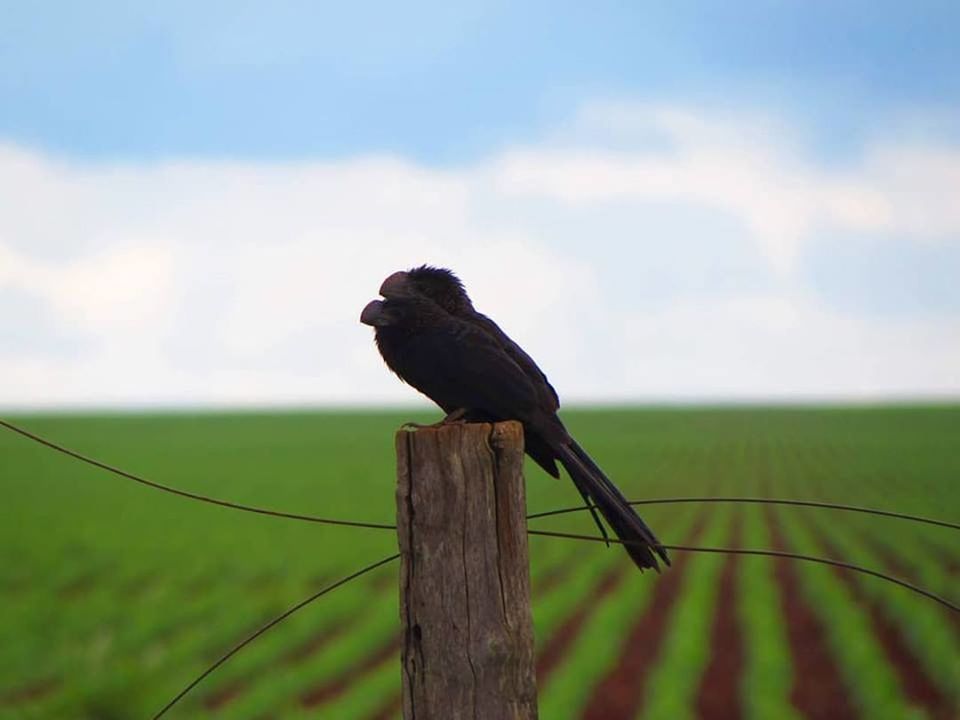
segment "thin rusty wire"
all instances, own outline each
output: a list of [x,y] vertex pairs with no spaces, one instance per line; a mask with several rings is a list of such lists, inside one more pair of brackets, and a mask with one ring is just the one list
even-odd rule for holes
[[[22,436],[75,459],[155,489],[188,498],[236,510],[276,517],[330,525],[373,529],[396,530],[395,524],[378,523],[335,519],[273,510],[232,502],[177,489],[139,476],[73,450],[0,418],[0,425]],[[743,497],[672,497],[630,501],[631,505],[673,504],[686,503],[719,503],[724,502],[781,505],[822,508],[861,513],[922,523],[951,529],[960,530],[960,524],[932,518],[864,507],[824,502],[787,499]],[[526,519],[535,519],[587,510],[587,506],[583,505],[529,514]]]
[[324,518],[308,515],[278,511],[223,500],[171,487],[142,477],[65,447],[0,418],[0,425],[20,435],[63,454],[122,477],[152,488],[175,495],[227,508],[264,515],[321,524],[374,529],[395,529],[395,525],[357,521]]
[[[846,569],[872,576],[895,584],[934,601],[954,612],[960,613],[960,606],[938,595],[903,580],[876,570],[843,561],[798,553],[763,549],[739,548],[724,548],[684,545],[673,545],[660,543],[659,547],[672,551],[743,555],[766,556],[784,558],[817,563]],[[528,535],[562,538],[596,542],[604,542],[603,538],[582,534],[535,530],[528,530]],[[619,539],[610,539],[613,544],[628,544]]]
[[299,610],[326,594],[358,578],[367,573],[399,558],[398,553],[366,566],[360,570],[351,574],[324,588],[302,601],[293,606],[263,626],[229,650],[190,683],[175,697],[171,700],[154,716],[153,720],[157,720],[161,717],[203,680],[240,650],[257,638]]
[[[174,488],[142,477],[65,447],[0,418],[0,425],[24,437],[77,460],[149,487],[182,497],[241,511],[282,518],[322,524],[373,529],[395,530],[395,525],[342,520],[271,510],[223,500]],[[938,603],[952,611],[960,613],[960,607],[938,595],[888,574],[843,561],[791,552],[761,549],[705,547],[701,546],[660,544],[662,548],[674,551],[775,557],[816,563],[841,568],[871,576],[895,584]],[[741,497],[677,497],[631,501],[631,505],[732,502],[824,508],[901,519],[960,530],[960,525],[946,521],[876,509],[816,501]],[[240,650],[294,613],[328,593],[400,557],[395,554],[369,565],[326,587],[285,611],[236,645],[191,682],[153,718],[157,720],[208,676]],[[570,539],[594,542],[624,544],[621,540],[571,533],[527,529],[529,535]],[[526,519],[550,517],[590,509],[586,505],[529,514]]]
[[[772,557],[804,561],[840,568],[860,573],[895,584],[938,603],[952,611],[960,613],[960,607],[940,596],[893,576],[868,568],[843,561],[792,552],[749,548],[726,548],[684,545],[660,544],[662,548],[678,552],[692,552]],[[243,640],[222,656],[189,684],[153,718],[157,720],[202,681],[241,649],[300,609],[322,596],[381,566],[399,558],[400,554],[394,554],[345,577],[292,607]],[[570,533],[528,530],[529,535],[560,538],[603,543],[605,539],[601,537]],[[612,539],[612,543],[625,544],[622,540]]]
[[[960,530],[960,524],[933,518],[859,506],[817,501],[771,498],[728,496],[708,497],[682,497],[662,498],[628,501],[631,506],[666,504],[695,503],[731,503],[780,505],[831,509],[849,512],[861,513],[922,523],[956,530]],[[582,511],[587,509],[586,505],[539,512],[528,515],[527,519],[535,519]]]

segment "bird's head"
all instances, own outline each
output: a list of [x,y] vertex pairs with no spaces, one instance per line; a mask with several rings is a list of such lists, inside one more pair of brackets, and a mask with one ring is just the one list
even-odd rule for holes
[[370,301],[364,308],[360,317],[360,322],[378,329],[388,327],[413,330],[429,324],[438,318],[446,316],[445,312],[432,301],[422,296],[414,294],[390,295],[382,300],[378,299]]
[[395,324],[397,319],[394,313],[390,312],[390,309],[386,307],[384,301],[380,300],[371,300],[364,308],[361,313],[360,322],[373,327],[385,327]]
[[449,313],[455,316],[474,309],[461,281],[451,270],[427,265],[423,265],[407,271],[396,272],[387,277],[380,289],[380,294],[387,299],[416,295],[427,298]]

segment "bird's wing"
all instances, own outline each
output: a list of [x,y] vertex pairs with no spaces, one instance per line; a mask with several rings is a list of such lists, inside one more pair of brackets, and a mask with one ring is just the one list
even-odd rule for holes
[[499,327],[495,321],[479,312],[474,312],[473,323],[488,332],[503,348],[509,356],[528,376],[535,385],[540,385],[539,390],[542,394],[542,399],[550,404],[543,409],[555,411],[560,407],[559,395],[550,383],[545,374],[531,357]]
[[456,388],[456,393],[468,409],[481,410],[496,419],[528,420],[537,405],[537,392],[527,375],[487,333],[467,323],[457,323],[456,327],[447,328],[445,332],[432,333],[428,340],[438,376],[437,380]]

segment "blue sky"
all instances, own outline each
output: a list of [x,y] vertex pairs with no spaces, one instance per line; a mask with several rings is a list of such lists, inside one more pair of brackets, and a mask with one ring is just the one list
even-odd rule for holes
[[76,156],[100,158],[195,156],[262,158],[340,157],[387,150],[434,164],[460,162],[540,135],[587,100],[616,97],[738,108],[745,104],[775,108],[791,117],[825,156],[858,148],[867,132],[901,123],[917,108],[944,112],[942,132],[957,132],[956,98],[960,95],[960,6],[952,2],[883,2],[451,3],[171,2],[144,4],[94,1],[87,3],[6,3],[0,49],[0,133],[8,139]]
[[172,3],[5,3],[0,32],[0,378],[0,406],[403,402],[413,395],[385,372],[356,316],[389,271],[423,262],[449,264],[460,272],[478,302],[538,358],[566,399],[590,401],[929,397],[960,394],[960,72],[960,6],[955,3],[751,2],[450,4]]

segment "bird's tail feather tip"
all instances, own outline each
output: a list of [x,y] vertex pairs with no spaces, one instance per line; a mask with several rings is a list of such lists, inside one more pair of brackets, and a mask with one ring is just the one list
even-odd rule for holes
[[[654,569],[659,575],[661,572],[661,568],[654,550],[660,555],[661,548],[642,537],[636,537],[631,539],[621,538],[624,547],[630,557],[638,568],[642,571],[649,569]],[[669,559],[664,557],[664,562],[668,567],[670,564]]]
[[658,539],[648,530],[642,532],[634,528],[625,527],[619,522],[614,521],[612,525],[615,532],[620,538],[625,550],[634,562],[641,570],[648,569],[653,569],[661,573],[660,561],[668,568],[672,565],[669,555]]
[[623,543],[627,552],[640,569],[653,569],[660,573],[658,555],[666,566],[670,566],[669,556],[652,531],[640,517],[619,490],[579,446],[572,439],[569,445],[562,445],[556,449],[558,458],[589,506],[591,497],[597,509]]

